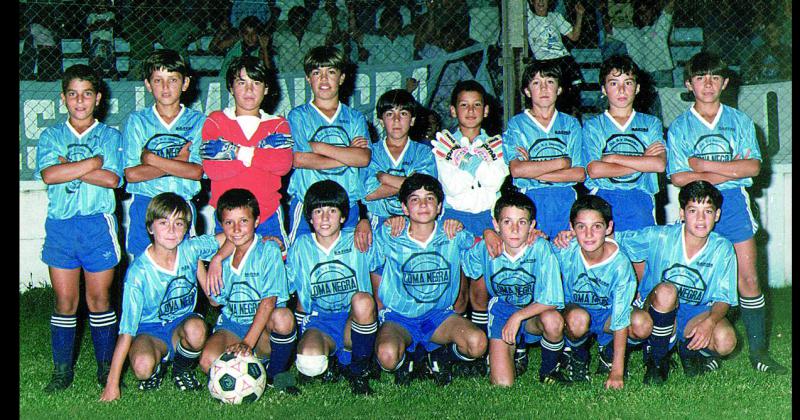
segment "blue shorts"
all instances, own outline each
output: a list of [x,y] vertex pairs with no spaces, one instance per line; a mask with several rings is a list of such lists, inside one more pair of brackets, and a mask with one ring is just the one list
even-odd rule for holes
[[220,313],[212,333],[216,332],[220,330],[226,330],[237,336],[239,339],[243,339],[249,331],[252,324],[244,324],[233,321],[226,317],[224,313]]
[[183,322],[190,317],[196,317],[203,319],[202,315],[194,312],[189,312],[172,321],[163,323],[159,322],[144,323],[139,324],[136,336],[143,335],[149,335],[165,343],[167,348],[167,354],[161,359],[164,361],[168,361],[173,359],[175,352],[172,341],[173,334],[176,329],[182,326]]
[[306,315],[303,320],[303,331],[304,335],[309,329],[316,329],[330,337],[335,344],[336,348],[334,353],[337,358],[339,363],[343,365],[349,365],[351,358],[351,352],[345,349],[344,342],[344,333],[349,316],[349,312],[329,313],[320,313],[315,311],[310,314]]
[[[138,257],[151,243],[150,236],[145,225],[147,207],[152,198],[144,195],[133,194],[128,212],[129,216],[129,224],[126,239],[126,251],[134,257]],[[187,200],[192,213],[192,223],[187,231],[184,239],[194,236],[195,231],[194,227],[197,215],[194,204],[189,200]]]
[[714,231],[721,235],[735,244],[745,241],[753,237],[758,228],[758,225],[750,209],[750,198],[744,187],[733,189],[721,190],[723,201],[719,220],[715,227]]
[[612,217],[614,224],[614,232],[620,232],[631,230],[635,230],[655,225],[655,202],[653,196],[640,190],[606,190],[600,189],[591,193],[606,200],[612,206]]
[[[501,301],[496,296],[489,300],[488,309],[488,339],[498,339],[502,340],[502,330],[510,317],[520,309],[514,305]],[[526,344],[535,343],[540,341],[542,337],[539,335],[532,334],[526,331],[526,327],[528,320],[522,320],[515,340],[517,344],[521,343]]]
[[46,235],[41,254],[41,260],[48,266],[61,269],[74,269],[82,267],[88,272],[100,272],[113,268],[119,263],[121,256],[121,251],[117,236],[118,232],[116,220],[113,215],[100,213],[95,215],[85,216],[76,216],[66,219],[57,219],[47,218],[45,224]]
[[464,225],[464,229],[471,233],[478,238],[482,237],[484,229],[493,229],[491,210],[487,210],[477,213],[473,213],[461,211],[451,208],[445,208],[439,220],[455,219],[459,221]]
[[395,312],[388,308],[385,308],[380,311],[379,316],[380,323],[393,322],[404,328],[408,332],[411,337],[412,341],[406,350],[413,351],[418,345],[422,345],[428,352],[435,350],[442,345],[430,341],[432,336],[440,325],[448,318],[453,315],[458,316],[452,309],[434,309],[419,317],[413,318],[406,317]]
[[551,239],[555,238],[558,233],[564,230],[569,230],[569,215],[571,207],[577,197],[577,191],[571,186],[566,186],[562,187],[550,187],[530,189],[526,190],[526,194],[534,203],[536,214],[536,223],[535,228],[541,230]]
[[[255,232],[261,236],[272,236],[280,238],[286,245],[285,231],[283,225],[283,212],[281,207],[279,206],[275,212],[268,218],[257,226]],[[215,215],[214,220],[215,224],[214,233],[217,234],[224,232],[221,224]]]
[[[290,222],[287,238],[289,244],[293,243],[295,239],[303,234],[312,232],[310,225],[305,219],[303,203],[292,197],[290,205]],[[359,207],[357,203],[349,209],[348,216],[342,228],[355,228],[359,221]]]
[[599,346],[604,346],[613,340],[613,334],[605,331],[605,325],[612,313],[611,309],[594,310],[585,308],[579,305],[574,305],[586,311],[590,317],[590,324],[588,334],[596,336],[596,339]]
[[[693,305],[681,303],[678,307],[676,318],[676,326],[674,334],[677,336],[680,341],[686,341],[684,334],[684,330],[689,321],[696,316],[702,313],[710,311],[712,307],[705,305]],[[671,338],[670,348],[672,348],[677,341],[677,340]]]

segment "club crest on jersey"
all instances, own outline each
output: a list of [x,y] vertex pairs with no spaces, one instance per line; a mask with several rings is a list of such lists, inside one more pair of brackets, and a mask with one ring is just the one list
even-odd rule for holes
[[706,290],[706,285],[699,271],[684,265],[676,263],[667,269],[663,271],[661,281],[669,282],[675,285],[678,290],[678,294],[679,302],[695,305],[699,305]]
[[599,309],[604,309],[610,307],[609,297],[598,293],[601,288],[602,283],[597,279],[590,276],[586,272],[579,274],[575,282],[576,285],[572,292],[572,302],[588,308]]
[[[318,142],[343,147],[349,147],[351,139],[343,127],[336,125],[338,126],[325,126],[319,127],[309,140],[309,142]],[[346,166],[341,166],[343,167],[319,170],[319,173],[332,176],[340,175],[344,175],[350,167]]]
[[348,266],[340,261],[328,261],[315,265],[310,274],[311,282],[311,299],[321,310],[329,312],[340,312],[348,308],[353,294],[358,291],[356,277],[356,273]]
[[188,279],[184,276],[180,276],[172,279],[167,286],[167,290],[159,306],[158,317],[160,320],[169,322],[188,312],[194,307],[196,298],[196,289],[195,282]]
[[231,292],[227,300],[226,306],[230,312],[230,319],[241,324],[247,324],[251,323],[255,315],[261,300],[260,293],[248,281],[236,281],[231,286]]
[[522,268],[503,268],[491,276],[491,287],[493,294],[508,303],[520,307],[526,306],[532,302],[536,280],[535,276]]
[[733,149],[729,141],[724,137],[718,134],[708,134],[700,137],[695,144],[693,152],[693,156],[705,160],[721,162],[727,162],[732,160],[733,156]]
[[[625,156],[634,156],[639,157],[643,155],[646,148],[643,142],[637,136],[628,134],[615,134],[608,138],[602,153],[603,155],[614,154]],[[611,183],[631,183],[637,181],[643,174],[638,171],[631,174],[618,177],[608,178]]]
[[146,142],[144,148],[162,158],[171,159],[177,157],[183,147],[188,141],[186,138],[175,134],[165,133],[154,135]]
[[528,150],[530,161],[543,161],[567,157],[566,151],[567,146],[561,139],[553,137],[555,138],[544,138],[534,141]]
[[438,252],[423,252],[414,254],[401,266],[403,287],[406,291],[416,302],[423,303],[432,303],[437,301],[443,296],[449,285],[450,281],[450,269],[448,261]]
[[[71,144],[67,146],[66,159],[70,162],[74,162],[87,159],[93,156],[92,150],[87,144]],[[65,189],[68,194],[72,194],[78,191],[82,183],[81,179],[74,179],[66,184]]]

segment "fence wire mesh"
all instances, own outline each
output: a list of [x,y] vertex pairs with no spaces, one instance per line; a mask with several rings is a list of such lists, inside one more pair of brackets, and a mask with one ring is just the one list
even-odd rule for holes
[[[181,52],[191,64],[199,91],[186,103],[207,113],[229,104],[224,85],[218,81],[232,55],[257,54],[265,48],[268,62],[278,73],[279,83],[271,112],[282,114],[310,97],[303,79],[302,56],[313,46],[327,44],[342,48],[354,64],[350,102],[374,120],[374,103],[383,91],[395,88],[409,88],[427,111],[417,126],[419,138],[436,127],[449,128],[455,123],[449,112],[450,93],[457,80],[476,79],[488,89],[493,118],[486,122],[489,131],[502,132],[504,119],[520,111],[524,100],[515,77],[509,78],[516,85],[503,88],[505,72],[520,75],[520,57],[546,58],[562,45],[574,60],[584,82],[575,96],[575,111],[584,115],[604,110],[598,79],[601,60],[614,52],[626,52],[647,72],[654,88],[651,103],[642,111],[658,113],[666,125],[676,116],[670,106],[683,110],[689,105],[685,96],[675,97],[683,87],[682,70],[687,59],[701,50],[715,51],[725,59],[733,72],[727,102],[747,112],[756,121],[762,144],[776,162],[791,163],[791,0],[578,0],[240,0],[158,0],[74,1],[26,1],[19,4],[20,180],[30,180],[34,169],[36,141],[44,128],[67,117],[59,96],[62,71],[74,63],[89,63],[107,78],[106,123],[121,128],[128,113],[153,103],[144,89],[139,63],[152,50],[166,47]],[[557,14],[558,33],[546,32],[534,15],[543,4],[547,14]],[[503,45],[505,30],[526,38],[523,49]],[[525,11],[508,16],[503,26],[502,9]],[[516,59],[503,61],[504,53]]]

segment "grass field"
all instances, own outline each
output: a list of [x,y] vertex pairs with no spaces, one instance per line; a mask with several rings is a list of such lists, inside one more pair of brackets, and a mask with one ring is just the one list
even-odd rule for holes
[[543,416],[549,419],[568,418],[699,418],[730,419],[745,418],[790,419],[792,410],[792,288],[772,290],[768,300],[773,318],[770,337],[772,355],[791,369],[788,375],[774,376],[756,372],[749,365],[741,321],[735,322],[739,337],[737,352],[723,362],[721,370],[689,381],[679,367],[671,371],[669,382],[660,388],[642,386],[643,368],[640,352],[632,354],[630,365],[631,376],[621,391],[603,390],[604,377],[594,375],[591,384],[563,387],[542,385],[536,380],[540,351],[538,347],[531,348],[531,369],[509,390],[490,386],[487,379],[457,379],[448,387],[438,388],[431,381],[416,382],[406,389],[393,386],[391,375],[384,373],[380,381],[373,381],[372,386],[376,393],[371,397],[353,397],[345,381],[331,385],[312,384],[303,388],[303,394],[297,397],[280,395],[268,389],[260,400],[250,405],[228,406],[217,403],[205,390],[190,393],[178,392],[167,377],[159,390],[145,393],[135,389],[136,380],[128,369],[124,379],[127,385],[120,401],[108,404],[97,402],[101,391],[95,380],[95,365],[90,334],[85,331],[77,364],[75,381],[71,389],[49,397],[41,392],[49,379],[52,366],[50,351],[49,317],[52,310],[52,288],[32,290],[20,295],[19,356],[19,418],[68,418],[72,419],[155,418],[177,419],[232,418],[432,418],[443,419],[533,418]]

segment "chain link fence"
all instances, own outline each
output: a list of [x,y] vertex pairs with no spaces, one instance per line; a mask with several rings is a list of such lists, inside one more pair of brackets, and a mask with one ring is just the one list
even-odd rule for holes
[[[185,103],[206,113],[227,106],[231,99],[219,77],[230,57],[240,53],[256,54],[263,47],[278,76],[278,89],[273,88],[269,111],[280,115],[311,98],[302,72],[302,57],[309,48],[323,43],[341,47],[355,65],[344,91],[347,101],[374,121],[374,104],[384,90],[408,88],[424,107],[413,134],[420,139],[441,128],[451,128],[455,122],[449,112],[450,91],[458,79],[478,79],[487,89],[492,112],[485,125],[490,133],[502,132],[504,121],[521,110],[525,102],[517,79],[525,59],[539,58],[543,38],[546,48],[563,44],[585,83],[578,85],[575,110],[583,115],[600,112],[605,108],[598,83],[599,67],[603,58],[616,52],[627,52],[649,74],[650,100],[642,110],[659,114],[666,125],[689,105],[682,79],[683,65],[693,54],[705,49],[722,55],[733,71],[726,102],[747,112],[756,121],[762,144],[775,162],[791,163],[791,0],[758,0],[746,2],[730,0],[443,0],[273,0],[256,1],[164,0],[69,1],[22,1],[19,8],[20,150],[20,180],[32,180],[37,140],[44,128],[66,118],[66,109],[59,99],[62,70],[76,63],[90,64],[105,76],[108,84],[103,117],[107,124],[121,128],[129,112],[152,105],[152,97],[145,91],[138,65],[151,50],[171,47],[190,59],[196,82]],[[537,3],[545,3],[546,13],[563,16],[557,33],[546,33],[535,19]]]

